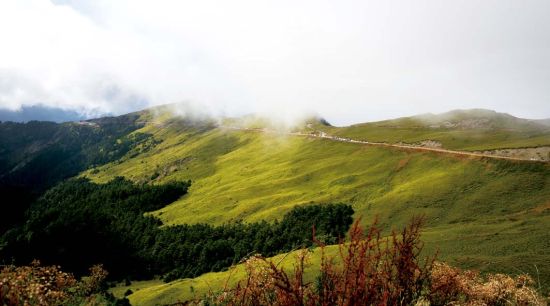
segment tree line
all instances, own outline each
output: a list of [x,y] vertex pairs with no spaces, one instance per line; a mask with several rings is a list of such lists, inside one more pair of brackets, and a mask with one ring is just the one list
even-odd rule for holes
[[90,121],[85,124],[79,123],[62,123],[31,121],[27,123],[0,122],[0,193],[2,197],[0,204],[0,235],[7,230],[17,224],[24,222],[24,213],[30,204],[47,190],[63,180],[76,175],[80,172],[89,168],[116,160],[137,150],[141,146],[155,141],[149,134],[134,132],[143,125],[138,123],[139,114],[130,114],[118,117],[107,117]]
[[49,190],[29,207],[26,213],[25,223],[6,232],[0,239],[0,258],[20,264],[26,264],[37,258],[44,263],[61,265],[63,269],[81,275],[85,274],[90,266],[102,263],[110,273],[111,279],[145,279],[161,275],[166,281],[184,277],[194,277],[209,271],[220,271],[250,254],[259,253],[268,256],[312,245],[312,227],[315,226],[317,238],[329,243],[334,243],[344,236],[352,222],[353,209],[348,205],[340,204],[310,205],[294,208],[279,221],[249,223],[239,222],[217,226],[203,224],[163,226],[161,220],[146,213],[168,205],[187,193],[190,182],[174,182],[161,185],[137,184],[119,177],[105,184],[97,184],[83,178],[71,179],[61,183]]

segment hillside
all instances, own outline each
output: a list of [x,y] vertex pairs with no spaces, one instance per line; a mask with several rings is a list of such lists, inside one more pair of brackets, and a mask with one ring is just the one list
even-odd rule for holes
[[546,124],[547,120],[533,120],[517,118],[507,114],[481,109],[458,110],[436,115],[432,114],[427,114],[390,120],[360,124],[340,128],[318,125],[314,127],[327,132],[339,136],[372,141],[396,143],[402,142],[411,144],[420,143],[427,140],[438,142],[443,148],[469,151],[546,146],[550,146],[550,127]]
[[[534,264],[540,271],[545,284],[549,284],[550,267],[546,251],[550,237],[550,164],[502,160],[372,146],[252,130],[241,130],[217,127],[213,123],[165,117],[148,124],[137,132],[151,134],[157,145],[146,152],[87,171],[82,174],[97,182],[104,182],[120,174],[135,181],[158,184],[175,180],[193,180],[189,194],[170,205],[153,213],[166,224],[199,223],[221,224],[241,220],[248,222],[262,220],[274,221],[295,206],[313,203],[343,202],[352,204],[357,216],[368,222],[377,216],[386,228],[403,225],[413,214],[425,214],[429,220],[424,235],[428,250],[439,249],[441,258],[465,267],[474,267],[489,271],[504,271],[513,273],[519,269],[535,273]],[[497,142],[504,146],[513,146],[520,140],[512,132],[511,143]],[[338,128],[325,126],[333,132]]]
[[538,120],[534,120],[538,123],[546,126],[550,126],[550,119],[542,119]]
[[[496,272],[516,273],[520,270],[536,275],[538,270],[544,290],[550,290],[550,269],[548,252],[550,237],[550,163],[544,161],[544,154],[538,161],[494,158],[491,154],[477,154],[497,148],[508,151],[512,148],[538,146],[543,154],[550,143],[548,128],[538,122],[484,110],[450,112],[442,115],[424,115],[346,127],[335,127],[320,118],[310,118],[290,127],[256,116],[218,120],[202,116],[176,116],[165,106],[123,116],[60,124],[40,122],[0,124],[0,186],[12,194],[10,200],[1,204],[11,213],[3,214],[8,222],[3,224],[6,228],[21,221],[27,203],[51,186],[61,190],[67,186],[58,183],[79,173],[97,183],[108,183],[120,175],[136,183],[161,187],[173,182],[191,182],[188,193],[174,202],[157,206],[145,215],[158,217],[166,229],[174,229],[169,225],[195,225],[203,230],[201,223],[209,226],[230,225],[241,220],[245,223],[280,220],[295,207],[314,204],[349,203],[365,225],[377,217],[386,232],[407,222],[412,215],[425,214],[428,220],[423,234],[427,252],[438,252],[441,259],[458,266]],[[63,216],[57,232],[64,233],[63,222],[70,224],[72,216],[79,210],[83,219],[91,207],[85,206],[66,211],[72,204],[65,201],[50,201],[55,216]],[[8,232],[7,238],[14,237],[22,243],[21,253],[25,254],[25,243],[33,240],[24,233],[36,231],[51,219],[41,219],[41,213],[30,213],[37,221],[28,230]],[[132,228],[133,221],[124,224],[146,245],[154,242],[155,225],[146,231]],[[165,288],[182,288],[166,286],[150,288],[146,298],[156,302]],[[455,151],[421,149],[423,141],[430,141]],[[96,207],[94,214],[113,209],[108,205]],[[112,224],[110,212],[97,223]],[[59,252],[67,252],[65,241],[56,246]],[[141,210],[134,217],[140,220],[146,210]],[[216,271],[234,260],[229,257]],[[179,251],[166,248],[176,258]],[[286,248],[270,250],[274,255]],[[33,210],[40,211],[40,200]],[[370,143],[350,141],[367,139]],[[175,284],[194,282],[188,279]],[[97,205],[91,200],[84,205]],[[209,271],[206,264],[201,271]]]
[[14,224],[22,220],[24,212],[30,203],[42,193],[59,182],[75,175],[91,166],[98,165],[117,160],[132,150],[140,150],[148,146],[148,135],[141,133],[131,133],[144,125],[135,122],[139,115],[135,113],[117,117],[106,117],[94,120],[78,122],[69,122],[61,124],[42,121],[31,121],[27,123],[0,122],[0,190],[3,200],[0,206],[5,213],[0,215],[0,234]]

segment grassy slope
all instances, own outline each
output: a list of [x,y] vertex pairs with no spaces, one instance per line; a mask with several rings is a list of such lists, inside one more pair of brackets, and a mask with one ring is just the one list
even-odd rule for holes
[[434,129],[422,127],[414,128],[381,127],[373,124],[366,124],[359,126],[355,126],[334,130],[334,135],[363,140],[378,142],[386,142],[395,143],[399,142],[414,143],[426,140],[435,140],[441,142],[444,148],[456,150],[476,151],[477,150],[489,150],[507,148],[517,148],[546,146],[550,145],[550,133],[545,134],[487,130],[489,131],[470,131],[438,128]]
[[[196,278],[177,280],[169,283],[165,283],[159,280],[143,281],[138,281],[134,282],[129,286],[118,286],[111,289],[111,292],[118,297],[122,297],[129,288],[135,293],[129,296],[132,305],[160,305],[193,299],[202,297],[210,292],[215,292],[227,286],[229,288],[236,285],[237,282],[246,276],[246,272],[244,264],[240,264],[231,268],[227,271],[206,273]],[[320,266],[321,253],[319,249],[314,249],[308,256],[309,260],[305,272],[305,282],[313,281]],[[270,258],[271,261],[285,268],[288,273],[291,273],[295,264],[296,252],[280,255]],[[328,246],[324,252],[329,256],[333,256],[337,255],[338,249],[336,246]]]
[[[413,214],[426,214],[428,218],[424,238],[428,250],[440,249],[440,258],[465,267],[474,267],[489,271],[516,272],[520,270],[534,273],[536,264],[547,287],[550,282],[550,191],[550,164],[501,161],[473,158],[461,158],[440,154],[373,147],[301,137],[279,137],[255,132],[227,131],[206,126],[173,124],[160,129],[154,126],[145,127],[142,132],[153,133],[155,138],[164,141],[149,152],[99,168],[98,174],[85,173],[97,181],[105,181],[117,175],[145,181],[155,177],[154,182],[192,179],[193,183],[189,194],[175,203],[155,213],[167,224],[206,222],[216,224],[237,220],[254,221],[262,219],[272,220],[281,216],[293,206],[311,203],[338,202],[351,203],[359,216],[368,223],[377,215],[385,228],[401,226]],[[216,279],[216,274],[206,274],[206,278]]]
[[[359,124],[341,128],[316,125],[314,127],[335,135],[357,139],[379,142],[389,142],[393,143],[400,142],[413,143],[425,140],[435,140],[441,142],[444,148],[450,149],[471,151],[478,150],[487,150],[503,148],[515,148],[545,146],[550,145],[550,128],[542,122],[517,118],[508,115],[485,110],[466,110],[464,111],[454,111],[438,115],[423,115],[369,123]],[[459,126],[446,127],[445,124],[454,124]]]
[[434,225],[465,220],[464,213],[495,216],[506,215],[545,203],[550,197],[549,165],[462,158],[441,154],[373,147],[301,137],[276,137],[255,132],[225,131],[214,129],[192,136],[186,130],[162,129],[155,136],[167,140],[152,151],[127,160],[103,167],[95,174],[88,173],[95,181],[105,181],[117,175],[123,175],[136,180],[148,180],[155,173],[159,174],[155,182],[190,179],[194,181],[189,195],[156,213],[166,224],[206,222],[216,224],[241,219],[252,221],[263,219],[272,220],[296,205],[314,202],[344,202],[353,204],[357,214],[367,217],[378,215],[389,224],[400,224],[414,212],[427,214]]

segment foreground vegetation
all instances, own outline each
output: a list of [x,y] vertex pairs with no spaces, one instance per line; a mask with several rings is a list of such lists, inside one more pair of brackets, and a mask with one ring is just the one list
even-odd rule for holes
[[108,273],[101,265],[97,265],[90,268],[90,274],[79,280],[69,273],[64,272],[57,266],[41,266],[39,261],[35,261],[29,266],[6,266],[0,270],[0,305],[36,305],[40,306],[55,305],[108,305],[119,306],[130,305],[126,298],[118,299],[106,291],[106,285],[105,280]]
[[[273,258],[266,258],[258,254],[248,257],[245,262],[222,273],[227,277],[223,283],[214,283],[196,293],[190,286],[192,295],[182,299],[178,299],[186,288],[179,285],[164,284],[169,290],[152,290],[147,288],[134,292],[129,289],[118,299],[106,291],[106,277],[108,273],[100,265],[90,268],[90,274],[78,280],[72,274],[61,271],[58,266],[42,266],[36,261],[30,266],[7,266],[0,270],[0,302],[4,305],[129,305],[129,300],[134,305],[196,304],[201,305],[542,305],[547,305],[549,298],[545,298],[534,280],[528,275],[480,274],[476,271],[462,270],[441,262],[436,262],[435,258],[422,253],[420,230],[422,219],[413,218],[410,225],[384,239],[376,222],[365,232],[357,221],[350,230],[348,242],[341,241],[338,245],[328,247],[322,242],[314,238],[319,247],[314,253],[305,248],[294,252],[294,256],[280,256]],[[139,299],[145,291],[151,293],[147,299]]]
[[[350,231],[349,242],[342,242],[336,246],[326,246],[318,241],[319,248],[312,252],[304,249],[289,255],[266,258],[260,255],[252,255],[244,263],[217,275],[203,275],[193,282],[182,280],[162,285],[149,284],[140,289],[140,285],[134,286],[135,292],[129,291],[129,299],[136,305],[147,305],[170,304],[179,300],[194,304],[235,305],[445,305],[547,305],[548,299],[543,297],[537,283],[528,275],[481,274],[475,271],[458,269],[441,262],[437,262],[422,250],[420,235],[421,219],[416,218],[400,232],[394,232],[385,239],[376,222],[364,232],[357,221]],[[199,287],[201,281],[205,287]]]

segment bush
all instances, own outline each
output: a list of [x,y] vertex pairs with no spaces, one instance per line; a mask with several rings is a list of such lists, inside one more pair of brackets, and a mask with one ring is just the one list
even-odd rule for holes
[[475,271],[463,270],[450,266],[444,263],[436,263],[433,268],[431,275],[431,284],[429,298],[430,302],[434,305],[443,305],[447,304],[451,301],[457,304],[472,305],[546,305],[546,302],[533,287],[534,283],[533,279],[528,275],[524,274],[513,277],[502,274],[491,274],[484,277]]
[[35,261],[29,266],[24,266],[20,267],[10,266],[4,267],[0,272],[0,305],[53,305],[82,304],[87,301],[102,299],[103,286],[107,273],[100,265],[90,268],[90,275],[79,281],[71,274],[61,271],[58,266],[40,266],[39,261]]
[[304,270],[308,264],[309,252],[305,249],[297,252],[294,272],[289,273],[275,263],[259,255],[255,255],[246,260],[245,265],[247,276],[232,289],[225,289],[221,292],[209,294],[205,300],[192,301],[187,303],[223,305],[468,305],[547,305],[547,303],[533,287],[533,280],[527,275],[512,277],[500,274],[488,275],[484,278],[477,272],[465,271],[434,261],[435,257],[421,258],[422,243],[420,239],[420,230],[423,223],[423,218],[415,218],[399,233],[394,231],[389,238],[381,238],[381,232],[376,222],[365,232],[359,225],[357,220],[349,232],[350,242],[340,242],[338,260],[325,254],[323,243],[316,241],[321,249],[321,265],[315,282],[304,282]]
[[349,233],[350,239],[348,243],[340,242],[339,247],[340,264],[335,264],[336,259],[325,255],[323,242],[317,242],[322,251],[319,275],[315,283],[304,283],[304,270],[308,260],[308,253],[305,249],[298,253],[294,271],[290,274],[262,256],[256,255],[246,261],[247,278],[231,290],[209,297],[214,304],[233,305],[390,305],[407,305],[419,300],[424,289],[428,287],[433,260],[429,259],[421,262],[420,255],[422,247],[419,239],[422,218],[414,218],[410,224],[400,233],[393,232],[390,239],[381,238],[381,231],[375,222],[366,233],[359,224],[359,220],[355,222]]

